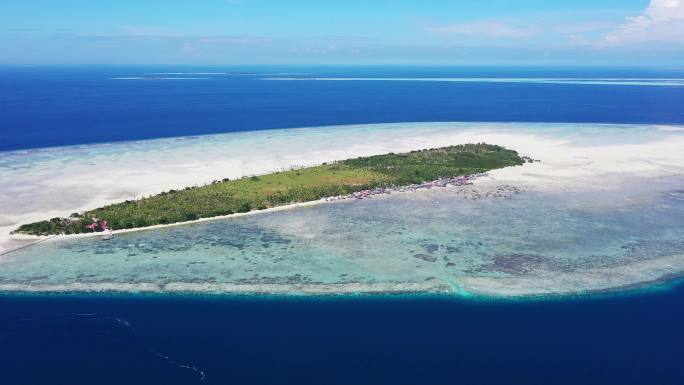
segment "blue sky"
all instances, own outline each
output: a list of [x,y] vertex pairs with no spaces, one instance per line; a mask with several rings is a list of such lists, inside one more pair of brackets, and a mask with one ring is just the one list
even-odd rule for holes
[[540,64],[627,65],[656,65],[677,66],[684,61],[684,0],[362,0],[124,0],[110,1],[88,0],[9,0],[0,2],[0,63],[9,64],[397,64],[491,64],[514,65]]

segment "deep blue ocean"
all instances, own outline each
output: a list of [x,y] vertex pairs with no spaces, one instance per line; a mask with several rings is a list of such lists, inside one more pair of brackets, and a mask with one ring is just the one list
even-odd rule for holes
[[363,297],[329,298],[109,296],[105,295],[71,296],[0,296],[0,365],[3,384],[386,384],[684,384],[684,334],[684,288],[679,286],[665,290],[638,294],[579,299],[489,302],[430,297]]
[[[564,68],[336,67],[0,67],[0,151],[5,150],[63,145],[268,129],[364,123],[435,121],[563,122],[614,123],[684,123],[684,86],[627,86],[578,84],[488,83],[341,81],[266,81],[261,79],[273,77],[371,77],[432,78],[452,77],[499,78],[673,78],[684,79],[684,70]],[[209,79],[157,79],[161,77],[192,77]],[[157,80],[115,79],[145,77]]]
[[[684,384],[684,286],[674,284],[664,288],[575,298],[523,301],[490,301],[421,296],[384,296],[324,298],[127,295],[30,295],[0,294],[0,384],[418,384]],[[430,121],[580,122],[684,124],[684,86],[589,84],[550,84],[531,81],[506,82],[366,81],[268,81],[270,77],[522,78],[607,79],[684,79],[684,70],[573,68],[326,67],[99,67],[0,67],[0,151],[65,145],[267,129],[360,123]],[[203,79],[167,79],[163,77],[194,77]]]

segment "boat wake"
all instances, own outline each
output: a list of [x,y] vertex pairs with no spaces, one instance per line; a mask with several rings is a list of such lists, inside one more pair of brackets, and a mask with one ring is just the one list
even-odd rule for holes
[[[79,370],[72,370],[68,367],[74,362],[94,360],[111,361],[130,360],[138,365],[142,361],[147,368],[159,369],[171,378],[175,378],[180,375],[176,369],[193,374],[189,381],[200,383],[206,379],[206,372],[194,364],[181,361],[162,352],[145,341],[130,322],[119,316],[94,313],[77,313],[43,317],[21,318],[0,322],[0,340],[4,346],[22,346],[21,351],[31,355],[25,362],[34,365],[40,363],[35,361],[47,360],[53,364],[57,361],[64,373],[50,373],[57,378],[75,376]],[[9,360],[20,360],[24,355],[20,353]],[[119,375],[125,376],[125,373],[110,373],[115,377]],[[164,367],[175,369],[169,373]],[[111,353],[124,356],[111,357]],[[22,365],[8,367],[20,369]],[[158,361],[153,363],[150,359]]]

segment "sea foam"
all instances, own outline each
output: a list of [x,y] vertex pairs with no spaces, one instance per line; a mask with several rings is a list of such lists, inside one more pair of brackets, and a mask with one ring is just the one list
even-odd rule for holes
[[412,82],[443,82],[466,83],[517,83],[560,84],[597,85],[643,86],[684,86],[684,79],[654,79],[622,78],[498,78],[494,77],[482,78],[456,77],[435,77],[433,78],[425,77],[346,77],[268,77],[261,80],[282,81],[381,81]]

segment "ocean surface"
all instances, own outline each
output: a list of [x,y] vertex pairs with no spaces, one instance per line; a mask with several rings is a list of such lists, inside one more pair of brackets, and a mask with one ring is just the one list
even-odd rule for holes
[[[638,123],[684,123],[684,70],[540,68],[352,67],[104,67],[0,67],[0,151],[14,149],[254,130],[366,123],[447,121]],[[281,81],[285,79],[327,79],[335,80]],[[395,80],[378,81],[378,77]]]
[[677,286],[644,293],[558,300],[486,302],[434,297],[288,298],[72,295],[24,296],[9,295],[0,297],[0,348],[2,384],[423,384],[624,384],[684,384],[682,325],[684,321],[684,288]]
[[[375,296],[307,297],[135,294],[0,294],[0,383],[5,384],[375,384],[384,383],[407,384],[684,384],[684,286],[675,282],[621,293],[527,300],[493,300],[429,296]],[[0,151],[57,146],[229,132],[360,123],[446,121],[684,124],[684,71],[668,70],[583,68],[253,67],[165,67],[0,67]],[[641,222],[618,230],[627,237],[652,231],[654,240],[663,234]],[[609,241],[592,237],[591,228],[579,226],[577,236],[610,247]],[[675,221],[668,226],[670,241],[681,243]],[[285,220],[294,213],[280,214]]]

